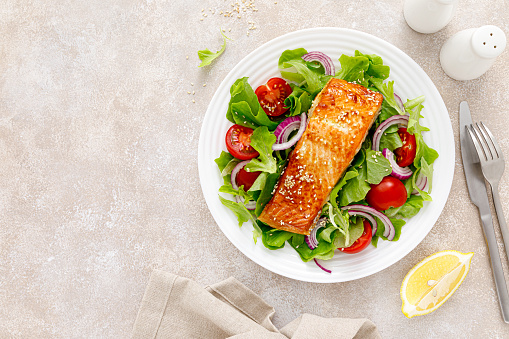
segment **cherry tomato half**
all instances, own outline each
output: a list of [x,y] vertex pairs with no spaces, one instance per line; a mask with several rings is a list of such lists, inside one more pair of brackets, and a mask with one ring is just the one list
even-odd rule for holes
[[278,77],[269,79],[265,85],[260,86],[256,89],[255,93],[261,106],[267,115],[272,116],[279,116],[285,113],[289,108],[284,106],[284,101],[292,92],[290,85],[284,80]]
[[261,173],[260,171],[253,172],[249,172],[242,168],[238,173],[236,177],[236,182],[239,187],[244,185],[244,191],[248,191]]
[[380,211],[386,210],[391,207],[395,207],[396,208],[402,206],[406,202],[407,198],[407,192],[405,187],[403,183],[398,179],[391,176],[388,176],[383,178],[379,184],[372,184],[371,187],[366,196],[366,200],[369,205],[374,208]]
[[367,248],[371,241],[372,237],[372,229],[370,224],[367,220],[363,220],[364,228],[364,230],[360,238],[357,239],[350,247],[344,248],[339,248],[339,250],[345,253],[354,254],[352,253],[357,253]]
[[228,151],[236,158],[242,160],[248,160],[256,157],[260,154],[250,145],[250,140],[253,133],[253,129],[236,124],[232,126],[227,132],[225,140]]
[[394,150],[396,157],[396,161],[399,166],[404,167],[408,166],[413,163],[416,153],[416,142],[415,135],[408,133],[407,128],[398,128],[398,134],[400,137],[403,144],[402,146]]

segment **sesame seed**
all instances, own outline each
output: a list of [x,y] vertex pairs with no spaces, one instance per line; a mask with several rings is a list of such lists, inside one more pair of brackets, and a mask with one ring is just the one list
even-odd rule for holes
[[195,103],[195,100],[193,98],[192,102]]

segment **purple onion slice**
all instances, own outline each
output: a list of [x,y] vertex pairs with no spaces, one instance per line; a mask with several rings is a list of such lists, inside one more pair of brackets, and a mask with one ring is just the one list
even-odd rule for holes
[[310,62],[316,61],[323,65],[325,72],[326,75],[330,75],[334,76],[335,74],[335,67],[333,62],[331,58],[325,54],[321,52],[317,51],[313,51],[308,53],[303,56],[302,57],[303,60]]
[[390,164],[391,164],[392,170],[391,175],[401,180],[404,180],[410,178],[413,174],[412,170],[408,167],[400,167],[397,163],[393,152],[386,148],[384,148],[382,152],[383,156],[388,159]]

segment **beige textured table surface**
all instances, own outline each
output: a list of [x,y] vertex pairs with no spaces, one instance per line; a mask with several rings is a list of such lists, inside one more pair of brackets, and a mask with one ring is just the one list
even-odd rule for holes
[[[92,0],[86,1],[2,0],[0,6],[0,338],[62,338],[81,337],[120,338],[129,336],[151,269],[158,268],[193,279],[204,285],[234,276],[276,308],[275,323],[279,328],[304,312],[330,317],[366,317],[375,322],[384,338],[509,338],[509,327],[501,319],[487,254],[476,208],[469,201],[458,144],[458,102],[468,99],[474,120],[484,119],[498,138],[505,154],[509,157],[509,85],[509,59],[507,49],[488,73],[473,81],[458,82],[447,77],[440,67],[438,55],[442,44],[451,35],[463,29],[494,23],[509,34],[508,0],[462,0],[452,22],[440,32],[428,35],[417,34],[407,26],[402,14],[403,0],[347,1],[253,1],[257,10],[247,9],[230,17],[219,14],[233,9],[230,1]],[[450,113],[456,144],[455,177],[448,203],[428,236],[405,258],[381,272],[356,281],[326,285],[300,282],[277,275],[257,265],[240,253],[221,232],[208,210],[200,188],[197,164],[197,147],[201,125],[209,101],[222,79],[249,51],[284,33],[317,26],[353,28],[380,37],[402,49],[422,67],[437,86]],[[475,252],[470,273],[456,294],[433,314],[408,320],[400,311],[399,287],[406,272],[425,256],[444,249]],[[220,26],[233,38],[223,55],[211,66],[200,69],[196,51],[206,48],[215,50],[221,43]],[[501,191],[505,212],[509,218],[509,169],[502,178]],[[507,277],[507,258],[502,253]]]

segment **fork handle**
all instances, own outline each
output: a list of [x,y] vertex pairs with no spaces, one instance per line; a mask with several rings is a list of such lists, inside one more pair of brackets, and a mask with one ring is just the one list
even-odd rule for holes
[[498,187],[498,182],[494,182],[491,186],[492,190],[492,194],[496,212],[500,228],[503,239],[505,251],[509,260],[509,230],[507,226],[503,211],[502,205],[501,205]]

